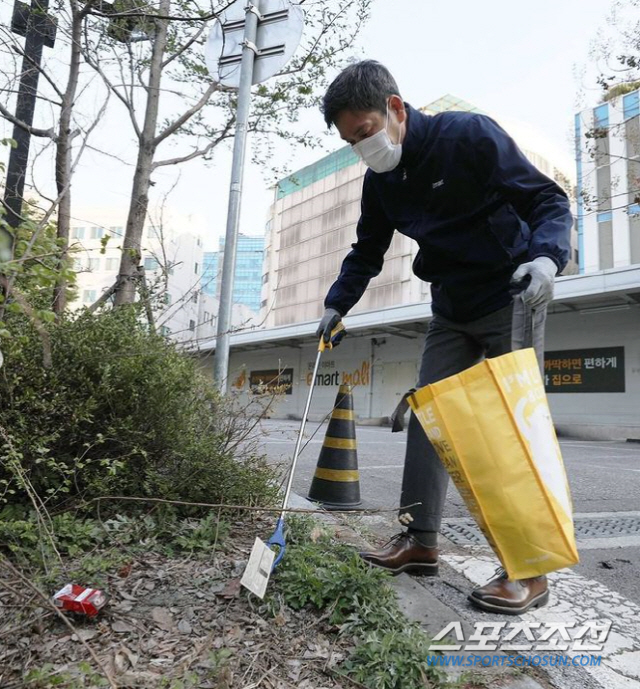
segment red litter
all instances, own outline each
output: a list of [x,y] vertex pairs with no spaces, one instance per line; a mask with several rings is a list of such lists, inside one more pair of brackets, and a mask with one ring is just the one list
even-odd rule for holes
[[53,595],[53,601],[56,606],[62,609],[78,613],[84,614],[90,617],[97,615],[101,608],[105,605],[107,600],[106,595],[102,591],[73,584],[68,584]]

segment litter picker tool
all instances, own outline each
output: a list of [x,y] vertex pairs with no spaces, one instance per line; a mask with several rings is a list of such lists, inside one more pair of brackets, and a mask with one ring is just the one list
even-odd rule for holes
[[346,333],[344,325],[340,321],[332,332],[328,343],[324,343],[324,336],[320,337],[316,358],[306,403],[301,422],[282,505],[282,510],[278,519],[275,530],[266,543],[257,537],[251,552],[247,566],[241,580],[242,585],[260,598],[264,597],[269,579],[271,573],[283,558],[286,547],[284,532],[285,515],[299,453],[321,358],[323,352],[327,349],[331,349],[339,343]]

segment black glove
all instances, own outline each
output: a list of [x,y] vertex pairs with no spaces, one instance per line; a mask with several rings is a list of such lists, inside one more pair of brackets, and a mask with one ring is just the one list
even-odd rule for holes
[[341,314],[336,310],[332,308],[327,308],[321,320],[316,333],[316,338],[323,337],[325,344],[329,344],[331,337],[331,333],[337,325],[342,319]]

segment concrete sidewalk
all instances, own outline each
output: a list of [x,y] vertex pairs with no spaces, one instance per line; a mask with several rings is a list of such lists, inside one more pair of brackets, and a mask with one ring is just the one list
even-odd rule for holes
[[[469,641],[474,630],[473,624],[479,620],[488,623],[508,620],[512,622],[520,618],[490,615],[472,608],[466,598],[472,587],[468,580],[441,560],[439,577],[418,577],[402,574],[392,579],[390,583],[396,592],[401,609],[409,619],[418,622],[428,635],[433,637],[451,623],[460,621],[465,640]],[[447,651],[446,655],[459,665],[442,666],[453,680],[466,680],[472,686],[488,686],[500,689],[598,689],[599,685],[579,667],[555,668],[553,677],[540,668],[508,666],[508,654],[491,650],[470,652],[460,651]],[[373,549],[368,537],[378,545],[381,539],[386,540],[388,529],[375,529],[375,522],[366,525],[367,540],[347,523],[351,517],[318,510],[317,506],[299,495],[292,494],[289,503],[290,507],[316,510],[319,519],[331,527],[339,539],[359,550]],[[473,665],[475,656],[497,658],[503,664],[484,667],[479,664]],[[457,550],[441,537],[441,550]],[[453,639],[454,635],[448,634],[448,639]]]

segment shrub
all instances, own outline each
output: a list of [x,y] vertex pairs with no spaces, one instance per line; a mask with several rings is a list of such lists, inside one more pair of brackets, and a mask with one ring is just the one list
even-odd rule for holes
[[235,456],[243,425],[227,399],[221,398],[193,361],[165,339],[142,326],[136,306],[93,314],[86,312],[48,324],[52,367],[43,366],[41,338],[24,314],[7,314],[6,327],[12,335],[3,340],[4,365],[0,373],[0,503],[23,503],[39,496],[48,507],[71,506],[103,495],[151,496],[184,501],[266,504],[275,494],[273,474],[261,457],[249,450],[240,457]]

